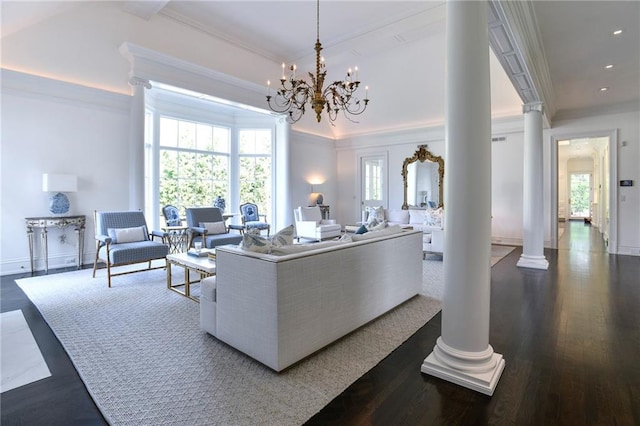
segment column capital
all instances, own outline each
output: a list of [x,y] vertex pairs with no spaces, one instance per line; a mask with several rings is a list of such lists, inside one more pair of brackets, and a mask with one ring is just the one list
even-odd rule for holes
[[534,111],[540,112],[542,115],[544,112],[544,106],[542,102],[530,102],[532,103],[523,104],[523,114]]
[[129,83],[132,87],[141,86],[147,89],[151,89],[153,87],[152,86],[148,80],[138,77],[134,77],[129,78]]

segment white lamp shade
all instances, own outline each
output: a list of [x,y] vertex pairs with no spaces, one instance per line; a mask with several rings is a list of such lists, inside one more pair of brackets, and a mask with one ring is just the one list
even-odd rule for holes
[[52,174],[46,173],[42,175],[42,190],[45,192],[77,192],[77,176],[73,175],[65,174]]

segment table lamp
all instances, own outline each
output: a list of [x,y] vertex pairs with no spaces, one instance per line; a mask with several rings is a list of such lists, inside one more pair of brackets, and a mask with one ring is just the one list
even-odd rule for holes
[[69,198],[63,192],[77,192],[77,178],[75,175],[63,174],[56,174],[46,173],[42,175],[42,188],[43,192],[48,192],[55,193],[50,198],[50,204],[49,209],[52,214],[64,214],[68,213],[70,206]]

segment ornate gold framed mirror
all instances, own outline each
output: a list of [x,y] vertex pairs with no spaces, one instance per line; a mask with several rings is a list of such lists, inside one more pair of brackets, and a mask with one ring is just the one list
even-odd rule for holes
[[420,145],[413,156],[406,158],[403,163],[402,171],[404,198],[402,209],[406,210],[412,207],[418,208],[443,207],[443,190],[444,168],[444,161],[442,157],[433,155],[428,149],[426,145]]

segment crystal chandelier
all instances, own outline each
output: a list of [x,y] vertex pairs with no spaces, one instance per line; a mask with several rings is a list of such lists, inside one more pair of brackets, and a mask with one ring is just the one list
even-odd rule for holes
[[358,68],[355,66],[355,72],[349,69],[344,80],[335,82],[323,89],[326,73],[324,59],[320,54],[322,48],[319,38],[319,0],[317,0],[317,39],[315,44],[316,58],[316,70],[315,77],[310,71],[311,84],[302,79],[296,79],[296,65],[291,65],[288,69],[292,72],[287,80],[285,76],[285,64],[282,65],[281,87],[277,89],[276,94],[272,102],[270,81],[267,82],[269,89],[266,99],[271,110],[280,113],[288,113],[288,122],[293,123],[298,122],[305,112],[306,104],[309,103],[316,114],[317,121],[320,122],[323,110],[325,110],[332,125],[341,111],[349,121],[355,122],[349,115],[359,115],[364,112],[369,101],[368,96],[368,85],[365,89],[365,98],[361,100],[355,95],[360,83],[358,79]]

